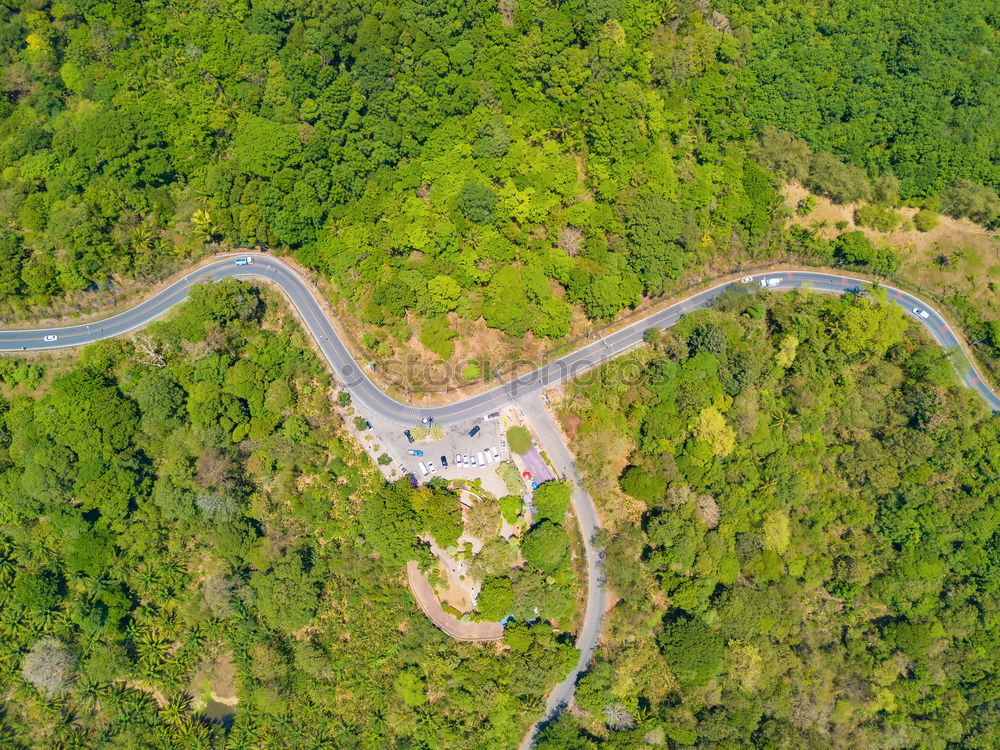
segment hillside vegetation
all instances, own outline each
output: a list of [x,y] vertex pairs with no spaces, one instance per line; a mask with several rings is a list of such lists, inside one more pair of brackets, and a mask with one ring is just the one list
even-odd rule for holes
[[498,331],[509,353],[529,331],[540,340],[564,338],[583,319],[602,320],[681,283],[684,273],[714,261],[727,264],[785,251],[776,180],[795,175],[837,200],[918,198],[945,193],[938,207],[989,221],[997,217],[996,131],[990,115],[997,107],[996,17],[974,2],[933,3],[916,18],[899,2],[859,11],[857,2],[734,5],[728,17],[694,0],[400,2],[116,2],[7,0],[0,30],[0,304],[16,311],[109,283],[113,276],[155,278],[210,242],[284,250],[331,280],[370,356],[386,358],[414,339],[443,360],[454,354],[456,333],[468,338],[483,325]]
[[[333,411],[328,374],[278,304],[266,304],[254,288],[230,281],[199,288],[171,320],[156,324],[135,342],[107,341],[85,349],[78,364],[54,378],[47,392],[0,399],[0,685],[3,697],[0,743],[5,748],[50,747],[126,748],[381,747],[407,744],[440,748],[513,747],[537,712],[545,689],[566,673],[577,652],[545,623],[509,627],[506,648],[456,643],[439,631],[417,608],[404,583],[401,561],[430,554],[415,545],[417,532],[455,533],[457,498],[439,490],[420,496],[407,485],[389,485],[348,440]],[[201,712],[212,692],[238,699],[228,731]],[[394,504],[404,511],[378,529],[368,526],[378,508]],[[11,367],[3,379],[24,389],[35,379]]]
[[691,314],[670,331],[651,338],[653,349],[630,354],[570,388],[565,408],[576,428],[574,447],[609,528],[605,540],[607,577],[618,600],[607,619],[604,644],[576,694],[584,715],[564,718],[547,730],[540,748],[675,746],[776,749],[901,747],[988,748],[997,746],[998,635],[1000,423],[973,394],[958,386],[946,356],[915,333],[895,306],[867,299],[794,293],[772,299],[732,294],[714,310]]

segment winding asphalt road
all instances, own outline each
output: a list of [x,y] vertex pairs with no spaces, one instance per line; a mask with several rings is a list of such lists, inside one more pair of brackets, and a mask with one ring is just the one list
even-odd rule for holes
[[[355,405],[401,427],[431,416],[440,423],[455,423],[478,417],[500,406],[571,378],[642,343],[644,333],[648,328],[672,326],[684,313],[708,306],[728,288],[742,284],[737,281],[725,282],[696,293],[682,301],[609,334],[538,369],[456,403],[434,407],[416,407],[399,402],[376,387],[343,344],[314,288],[293,268],[276,257],[261,253],[246,253],[242,255],[226,255],[186,275],[158,293],[125,312],[100,321],[57,328],[0,331],[0,352],[32,351],[83,346],[101,339],[130,333],[167,314],[168,310],[186,298],[193,284],[203,280],[218,280],[228,277],[261,279],[276,284],[287,296],[316,341],[338,380],[351,391]],[[958,335],[937,312],[920,299],[900,290],[886,286],[890,301],[900,304],[915,322],[922,323],[938,344],[953,352],[962,381],[980,395],[994,411],[1000,411],[1000,396],[990,390],[962,349]],[[811,271],[779,271],[765,276],[782,280],[774,292],[809,287],[816,291],[837,294],[863,290],[869,282],[847,276]],[[915,317],[910,310],[915,307],[928,311],[927,320]],[[252,265],[236,266],[236,257],[253,257]]]
[[[100,339],[128,334],[160,317],[187,297],[193,283],[230,277],[263,279],[275,284],[284,292],[318,345],[338,381],[351,392],[354,405],[398,426],[414,424],[429,416],[441,423],[455,423],[477,418],[512,400],[537,404],[537,394],[545,388],[574,377],[642,343],[646,329],[670,327],[686,313],[709,306],[722,292],[743,282],[737,281],[722,282],[605,336],[527,374],[456,403],[437,407],[415,407],[396,401],[373,384],[342,342],[314,288],[294,269],[274,256],[258,253],[223,256],[195,270],[130,310],[98,322],[47,329],[0,331],[0,352],[32,351],[82,346]],[[550,716],[572,697],[576,677],[586,666],[599,640],[606,595],[600,561],[589,542],[600,526],[592,501],[584,490],[567,451],[559,457],[564,473],[575,481],[574,506],[586,543],[589,571],[587,616],[576,641],[582,657],[576,670],[550,694],[546,715]],[[885,286],[890,301],[900,305],[911,318],[925,327],[934,340],[949,351],[962,382],[980,395],[993,411],[1000,412],[1000,397],[991,390],[965,353],[958,336],[941,315],[923,301],[901,290]],[[750,288],[757,289],[760,278],[780,279],[775,292],[807,287],[819,292],[839,294],[862,292],[869,282],[843,275],[808,271],[779,271],[753,277]],[[253,264],[236,266],[236,257],[252,257]],[[546,442],[552,447],[563,442],[553,433]],[[928,318],[914,316],[912,308],[925,310]]]

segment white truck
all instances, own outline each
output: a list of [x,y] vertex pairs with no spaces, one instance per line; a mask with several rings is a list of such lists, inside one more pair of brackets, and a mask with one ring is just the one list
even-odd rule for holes
[[761,279],[759,282],[761,288],[765,288],[776,287],[781,283],[781,279],[776,277],[772,277],[770,278]]
[[418,466],[420,470],[423,477],[427,477],[429,473],[423,461],[418,462]]
[[235,264],[238,266],[243,266],[253,264],[253,257],[243,257],[235,259]]

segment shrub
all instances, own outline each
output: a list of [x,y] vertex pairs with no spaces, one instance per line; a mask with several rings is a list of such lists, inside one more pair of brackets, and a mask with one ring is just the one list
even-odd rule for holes
[[481,375],[481,369],[476,363],[469,361],[461,371],[461,378],[467,382],[478,379]]
[[512,525],[516,523],[520,515],[523,503],[520,497],[516,495],[508,495],[499,500],[500,511],[504,519],[507,523]]
[[812,213],[818,202],[817,196],[808,195],[797,203],[796,210],[796,214],[799,216],[806,216]]
[[722,664],[725,646],[723,639],[700,620],[682,616],[666,624],[660,640],[661,649],[668,664],[682,685],[698,685],[703,684],[716,675]]
[[507,440],[511,450],[520,455],[526,454],[531,450],[532,444],[531,436],[528,430],[522,426],[514,426],[507,430]]
[[523,490],[524,484],[520,472],[512,463],[506,461],[499,464],[496,468],[497,475],[502,479],[509,493],[519,493]]
[[566,482],[558,481],[549,481],[541,484],[535,492],[532,503],[535,508],[540,519],[547,519],[560,524],[564,519],[570,504],[572,489]]
[[807,186],[819,193],[828,196],[835,202],[840,204],[869,199],[871,195],[871,187],[864,172],[858,168],[843,162],[833,155],[824,151],[813,156],[810,163],[809,174],[806,182]]
[[446,319],[442,317],[430,318],[421,328],[420,335],[420,342],[444,360],[449,359],[454,351],[454,345],[452,341],[458,334],[449,328]]
[[914,217],[914,224],[917,230],[923,232],[929,231],[937,227],[941,221],[938,213],[932,210],[923,207]]
[[561,525],[546,521],[542,521],[527,533],[522,544],[522,553],[527,563],[533,567],[545,573],[551,574],[560,568],[567,560],[569,552],[568,541],[565,531]]
[[509,614],[514,604],[513,588],[510,579],[505,577],[493,577],[487,579],[483,584],[477,599],[477,608],[483,620],[494,621],[499,621]]
[[459,206],[464,214],[472,221],[478,224],[485,224],[493,221],[498,197],[492,188],[474,180],[470,180],[463,185],[458,197]]
[[892,232],[898,227],[902,220],[902,216],[887,206],[877,205],[866,205],[854,210],[854,220],[861,226],[870,227],[883,232]]

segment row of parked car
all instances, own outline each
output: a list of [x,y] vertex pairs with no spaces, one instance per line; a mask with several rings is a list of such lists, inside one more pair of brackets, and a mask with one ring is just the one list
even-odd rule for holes
[[[500,460],[498,448],[492,447],[471,454],[455,454],[454,461],[454,467],[468,467],[487,466]],[[418,466],[423,477],[436,473],[437,469],[433,461],[419,461]],[[449,468],[448,456],[442,455],[440,461],[442,469]],[[424,451],[410,450],[408,454],[422,456]]]

